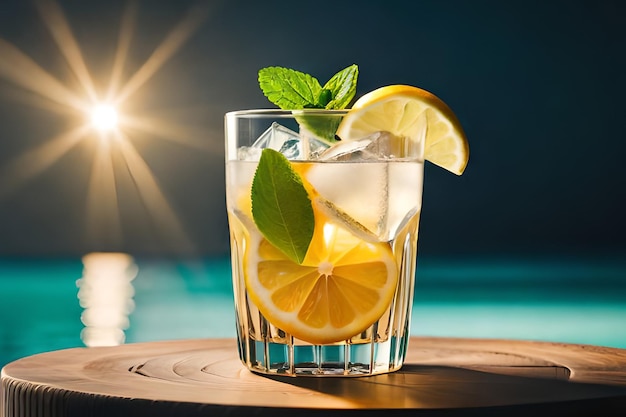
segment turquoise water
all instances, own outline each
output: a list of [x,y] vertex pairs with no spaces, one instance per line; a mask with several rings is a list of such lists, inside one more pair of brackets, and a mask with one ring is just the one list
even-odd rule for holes
[[[411,334],[419,335],[525,339],[592,344],[626,348],[626,261],[540,260],[493,260],[449,262],[435,259],[421,259],[419,263]],[[121,325],[127,343],[159,340],[235,336],[229,261],[223,258],[191,261],[155,260],[136,260],[138,271],[126,301],[132,300],[126,322]],[[21,357],[47,351],[85,345],[80,332],[86,327],[80,319],[86,308],[79,303],[77,281],[84,275],[81,259],[58,260],[0,259],[0,366]]]

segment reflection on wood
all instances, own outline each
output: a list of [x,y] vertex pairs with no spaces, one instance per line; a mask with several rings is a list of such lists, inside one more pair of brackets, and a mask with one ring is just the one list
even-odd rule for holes
[[498,413],[553,413],[578,415],[586,410],[616,411],[626,415],[626,351],[602,347],[535,342],[475,339],[412,338],[406,364],[401,371],[392,374],[358,378],[270,377],[253,374],[243,368],[237,359],[235,340],[194,340],[133,344],[109,348],[78,348],[32,356],[6,365],[2,377],[2,407],[7,417],[19,416],[107,415],[112,412],[133,415],[206,415],[269,414],[273,416],[321,412],[340,415],[350,409],[360,409],[359,413],[413,413],[419,410],[424,415],[445,411],[459,415]]

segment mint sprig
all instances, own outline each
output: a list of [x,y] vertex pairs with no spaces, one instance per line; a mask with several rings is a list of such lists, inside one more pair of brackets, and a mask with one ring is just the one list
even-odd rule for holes
[[322,88],[318,80],[310,75],[295,70],[279,67],[268,67],[260,70],[258,74],[259,85],[268,99],[282,109],[298,109],[311,107],[315,107]]
[[274,150],[266,148],[262,152],[253,180],[251,192],[253,219],[258,229],[269,242],[284,253],[288,257],[299,264],[303,262],[312,238],[315,224],[314,214],[311,202],[300,175],[294,171],[290,163],[285,156]]
[[[261,89],[270,102],[285,110],[318,109],[343,109],[348,107],[355,95],[358,75],[358,66],[354,64],[336,73],[323,87],[314,76],[291,69],[274,66],[261,69],[258,74],[258,80]],[[321,139],[331,143],[336,142],[335,135],[341,118],[333,117],[309,117],[300,114],[296,118],[302,127],[317,135]]]
[[331,92],[331,100],[325,104],[324,108],[329,109],[344,109],[348,107],[355,95],[358,75],[358,69],[357,65],[351,65],[333,76],[323,87],[323,90],[327,90]]
[[261,89],[270,102],[285,110],[296,110],[308,108],[333,109],[344,109],[349,105],[356,93],[356,86],[358,75],[358,66],[354,64],[336,73],[322,88],[319,81],[313,76],[296,70],[275,66],[263,68],[258,72],[258,80]]

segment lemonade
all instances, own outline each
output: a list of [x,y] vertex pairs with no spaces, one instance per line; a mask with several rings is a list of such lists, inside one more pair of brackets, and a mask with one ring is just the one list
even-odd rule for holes
[[[311,317],[323,322],[300,323],[301,330],[284,319],[280,326],[262,314],[259,308],[269,308],[246,290],[254,285],[263,256],[259,248],[262,237],[252,220],[249,196],[256,162],[232,161],[227,163],[229,221],[232,235],[233,266],[240,265],[233,271],[238,330],[242,358],[253,370],[290,374],[366,374],[393,371],[401,366],[408,335],[410,312],[406,308],[412,304],[415,253],[421,198],[423,161],[347,162],[293,162],[296,171],[304,173],[304,178],[320,195],[342,211],[321,208],[316,227],[327,232],[315,235],[310,248],[317,248],[320,253],[333,244],[332,252],[343,246],[341,253],[356,248],[356,252],[365,252],[364,259],[353,259],[357,266],[364,263],[364,270],[356,272],[358,279],[367,280],[380,263],[384,265],[381,300],[366,300],[377,292],[357,283],[347,289],[358,296],[356,308],[350,305],[350,296],[337,295],[334,299],[337,306],[345,305],[349,311],[342,313],[338,307],[330,318],[319,311]],[[299,268],[308,270],[320,284],[327,285],[328,278],[322,274],[325,265],[340,275],[342,266],[333,264],[333,257],[322,255],[301,266],[275,254],[271,254],[275,260],[269,267],[274,275],[287,274]],[[338,317],[356,324],[346,332],[340,328],[344,325]],[[356,222],[341,217],[340,212],[347,215]],[[353,263],[346,268],[359,269]],[[339,322],[333,328],[332,318]],[[363,311],[359,311],[359,304],[364,304]],[[334,233],[335,241],[328,237]],[[331,311],[326,305],[323,310]]]
[[435,96],[419,88],[401,85],[384,87],[362,96],[349,110],[343,109],[351,103],[356,86],[357,66],[351,66],[334,75],[323,87],[310,75],[272,66],[259,72],[259,82],[266,96],[283,110],[254,110],[233,112],[226,114],[226,184],[239,355],[243,363],[254,372],[279,375],[350,376],[371,375],[395,371],[402,366],[409,337],[425,159],[460,176],[468,161],[468,146],[459,122],[449,108]]

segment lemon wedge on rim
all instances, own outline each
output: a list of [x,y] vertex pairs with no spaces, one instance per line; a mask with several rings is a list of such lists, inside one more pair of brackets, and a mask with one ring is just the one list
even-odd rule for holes
[[443,101],[428,91],[408,85],[389,85],[369,92],[356,101],[353,107],[344,118],[337,131],[337,135],[344,141],[361,139],[374,133],[386,131],[399,138],[408,138],[413,141],[424,140],[424,158],[432,163],[458,175],[462,174],[469,160],[469,146],[461,125],[454,113]]

